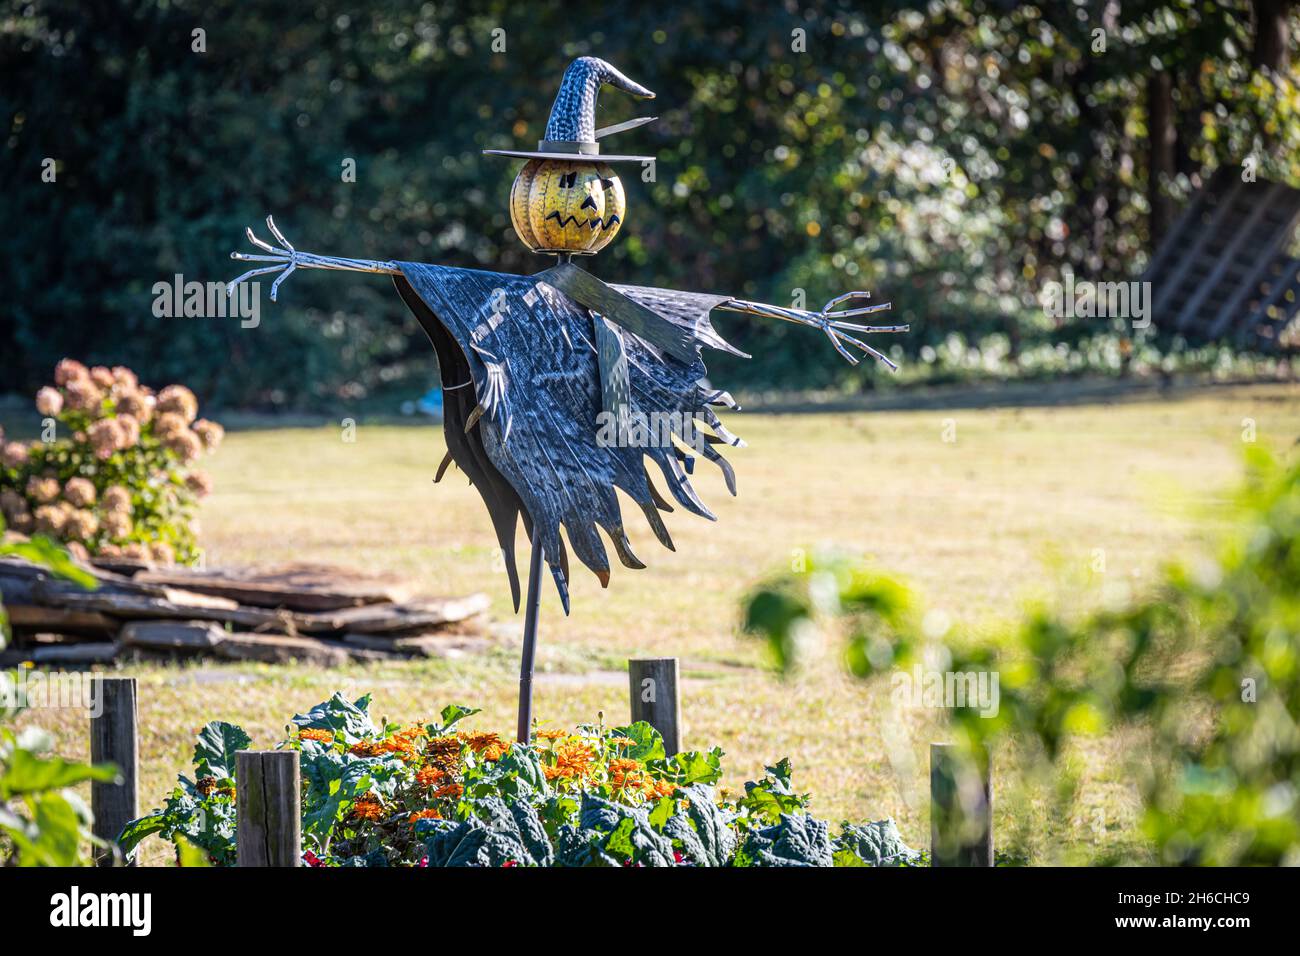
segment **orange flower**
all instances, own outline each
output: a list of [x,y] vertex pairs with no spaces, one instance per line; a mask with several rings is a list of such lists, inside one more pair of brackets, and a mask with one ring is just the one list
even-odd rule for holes
[[354,756],[363,757],[374,757],[384,752],[383,746],[380,741],[368,740],[362,740],[355,744],[349,749],[349,753]]
[[635,745],[635,741],[622,737],[618,737],[609,739],[610,745],[617,748],[629,748]]
[[384,815],[384,808],[378,799],[369,796],[365,796],[356,801],[353,805],[351,813],[354,818],[367,821],[375,821],[381,819]]
[[656,798],[660,798],[670,796],[675,793],[678,788],[677,784],[667,781],[662,780],[648,781],[647,795]]
[[455,736],[445,736],[431,739],[426,750],[429,763],[441,769],[449,771],[455,770],[459,765],[461,745],[459,739]]
[[463,785],[456,783],[450,783],[436,790],[432,795],[435,798],[453,797],[458,798],[463,794]]
[[490,748],[498,748],[503,751],[508,745],[503,742],[498,733],[481,733],[477,734],[460,734],[460,739],[466,743],[475,753],[481,754]]
[[637,790],[643,789],[650,781],[648,775],[637,761],[628,759],[617,759],[610,762],[608,766],[611,787],[614,791]]
[[535,738],[551,741],[562,739],[569,736],[568,732],[563,730],[539,730],[534,733]]
[[491,744],[482,751],[481,755],[484,760],[490,762],[495,762],[501,759],[507,751],[508,745],[497,743],[499,744]]
[[308,728],[304,728],[299,731],[300,740],[310,740],[322,742],[332,742],[334,738],[333,732],[328,730]]
[[442,819],[441,814],[435,809],[427,808],[412,813],[409,818],[409,823],[414,824],[422,819]]
[[427,766],[422,768],[417,772],[416,777],[417,782],[420,786],[427,787],[432,787],[438,785],[450,775],[447,772],[434,766]]
[[426,735],[422,727],[411,727],[396,734],[382,742],[382,746],[385,752],[397,754],[407,761],[412,761],[417,758],[418,750],[418,741]]
[[590,746],[582,742],[574,742],[560,745],[556,750],[556,760],[557,776],[572,778],[584,778],[590,775],[593,770],[594,752]]

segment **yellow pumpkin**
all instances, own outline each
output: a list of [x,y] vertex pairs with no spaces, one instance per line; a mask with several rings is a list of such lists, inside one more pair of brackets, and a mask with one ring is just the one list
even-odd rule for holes
[[520,171],[512,186],[510,200],[511,219],[517,235],[533,252],[593,255],[610,242],[621,226],[626,206],[625,194],[620,180],[607,163],[565,160],[530,159]]

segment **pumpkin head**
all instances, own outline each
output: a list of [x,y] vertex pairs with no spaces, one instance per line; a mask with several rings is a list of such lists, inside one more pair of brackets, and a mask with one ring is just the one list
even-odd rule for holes
[[511,219],[518,236],[533,252],[593,255],[610,242],[621,226],[626,204],[622,184],[610,166],[604,163],[566,160],[532,159],[520,171],[512,186],[510,200]]

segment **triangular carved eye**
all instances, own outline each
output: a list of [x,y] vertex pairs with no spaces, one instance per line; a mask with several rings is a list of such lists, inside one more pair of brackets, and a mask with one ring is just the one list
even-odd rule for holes
[[563,174],[560,179],[560,184],[562,188],[572,188],[576,182],[577,172],[576,171],[565,174]]
[[601,184],[603,189],[609,189],[613,187],[613,179],[601,179]]

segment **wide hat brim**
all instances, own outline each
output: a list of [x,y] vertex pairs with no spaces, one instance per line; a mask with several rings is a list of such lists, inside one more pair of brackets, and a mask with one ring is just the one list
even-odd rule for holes
[[548,159],[591,163],[654,162],[656,157],[637,155],[575,153],[566,153],[543,151],[524,151],[488,149],[483,151],[483,155],[489,155],[529,159]]

